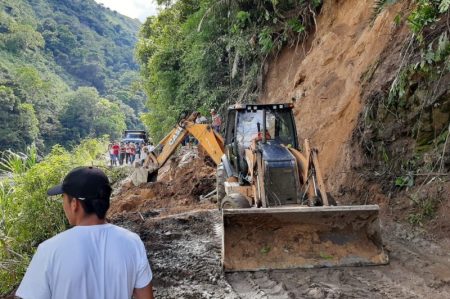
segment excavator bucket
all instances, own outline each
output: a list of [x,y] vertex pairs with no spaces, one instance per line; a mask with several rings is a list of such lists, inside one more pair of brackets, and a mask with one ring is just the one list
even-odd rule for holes
[[283,269],[346,266],[379,265],[388,263],[388,254],[383,250],[378,214],[380,208],[376,205],[367,205],[363,206],[292,207],[239,209],[223,209],[223,218],[222,263],[225,271],[254,271],[268,269]]

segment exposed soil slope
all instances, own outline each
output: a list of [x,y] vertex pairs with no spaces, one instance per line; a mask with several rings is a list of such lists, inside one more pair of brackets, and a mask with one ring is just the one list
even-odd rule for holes
[[[420,61],[420,49],[414,49],[412,33],[407,25],[406,17],[412,8],[411,1],[405,0],[387,6],[374,18],[372,7],[376,1],[326,0],[317,21],[317,27],[303,47],[285,49],[269,64],[265,82],[265,92],[259,101],[269,103],[296,100],[295,114],[300,138],[310,138],[312,145],[319,149],[320,162],[328,188],[340,204],[379,204],[383,218],[424,225],[431,234],[450,245],[450,218],[448,214],[450,179],[448,168],[450,163],[450,145],[443,149],[430,150],[431,144],[422,142],[440,134],[444,137],[449,124],[450,112],[450,75],[444,75],[434,81],[418,76],[409,82],[406,93],[410,94],[404,109],[392,112],[385,102],[393,81],[398,76],[402,66]],[[421,159],[423,165],[414,169],[415,173],[422,173],[414,177],[415,185],[406,190],[395,185],[395,180],[408,174],[408,167]],[[427,44],[447,30],[445,17],[434,26],[428,27],[424,34]],[[411,136],[419,120],[422,126],[416,138]],[[402,22],[394,22],[395,16],[401,16]],[[418,152],[429,151],[424,155]]]
[[305,47],[289,48],[284,50],[270,63],[265,82],[265,93],[259,101],[266,103],[290,102],[292,98],[297,99],[295,111],[297,126],[300,138],[309,138],[313,146],[320,150],[320,163],[331,191],[336,191],[345,179],[345,173],[349,171],[353,160],[358,159],[358,155],[351,146],[351,137],[356,127],[362,107],[361,95],[362,89],[361,78],[371,65],[375,63],[385,48],[395,39],[401,39],[407,36],[402,34],[403,28],[395,28],[393,21],[398,12],[406,8],[404,1],[384,10],[372,21],[374,1],[346,0],[326,0],[317,19],[317,31],[313,34]]

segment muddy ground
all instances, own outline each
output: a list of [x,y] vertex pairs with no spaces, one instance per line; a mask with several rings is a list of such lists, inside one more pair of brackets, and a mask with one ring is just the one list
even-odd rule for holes
[[123,183],[112,204],[109,220],[138,233],[145,243],[154,274],[154,286],[156,298],[369,298],[450,298],[450,244],[445,242],[445,238],[433,241],[426,237],[423,231],[413,229],[408,225],[394,222],[386,213],[382,214],[383,219],[383,237],[386,249],[390,251],[390,264],[386,266],[337,268],[329,269],[307,269],[228,273],[223,273],[220,265],[221,233],[221,216],[213,204],[206,200],[200,200],[200,195],[208,193],[214,189],[214,168],[194,151],[186,150],[161,171],[159,182],[145,184],[139,187],[133,187],[128,182]]
[[154,213],[143,220],[139,217],[116,218],[114,222],[138,233],[145,242],[154,274],[155,298],[312,298],[450,298],[450,251],[446,248],[422,238],[404,228],[401,224],[389,223],[383,228],[383,236],[386,246],[390,252],[390,264],[386,266],[337,268],[329,269],[312,269],[280,270],[249,272],[223,273],[220,264],[220,242],[221,220],[218,210],[202,210],[162,217]]

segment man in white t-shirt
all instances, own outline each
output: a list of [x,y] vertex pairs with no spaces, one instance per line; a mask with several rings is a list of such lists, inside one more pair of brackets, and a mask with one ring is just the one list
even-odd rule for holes
[[53,237],[40,244],[15,295],[25,299],[31,298],[36,299],[47,298],[86,299],[90,298],[101,299],[122,299],[134,297],[138,299],[153,299],[152,280],[152,272],[147,257],[144,245],[138,235],[120,227],[105,222],[105,216],[108,209],[111,192],[111,188],[107,177],[100,169],[93,167],[81,167],[73,170],[66,176],[62,184],[54,187],[48,191],[48,195],[55,195],[62,194],[64,212],[70,224],[74,227]]

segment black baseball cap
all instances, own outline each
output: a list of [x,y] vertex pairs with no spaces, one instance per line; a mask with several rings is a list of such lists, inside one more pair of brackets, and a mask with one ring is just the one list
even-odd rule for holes
[[106,190],[110,193],[111,187],[107,176],[102,170],[96,167],[78,167],[69,172],[64,179],[62,183],[48,190],[47,194],[51,196],[65,193],[80,200],[93,199],[101,199],[98,197],[102,197]]

